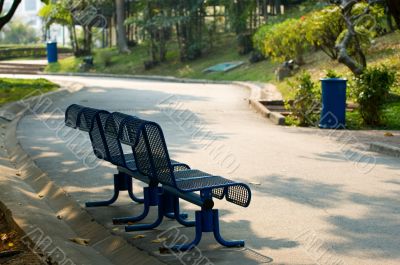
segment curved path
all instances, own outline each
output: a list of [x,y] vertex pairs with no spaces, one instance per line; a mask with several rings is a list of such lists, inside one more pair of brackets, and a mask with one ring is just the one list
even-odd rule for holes
[[[136,115],[159,122],[164,129],[169,147],[174,159],[186,162],[193,167],[249,183],[253,192],[252,202],[248,210],[223,202],[216,202],[224,210],[222,216],[222,233],[228,238],[244,238],[248,248],[243,250],[212,249],[205,243],[200,245],[204,255],[216,264],[256,264],[273,260],[272,264],[363,264],[383,264],[388,265],[400,264],[400,159],[381,156],[363,151],[355,136],[346,131],[336,132],[279,127],[273,125],[250,109],[247,103],[248,91],[237,86],[168,83],[121,79],[72,77],[52,77],[47,78],[60,81],[77,81],[85,84],[86,88],[66,98],[60,98],[53,103],[64,111],[69,104],[76,103]],[[60,131],[49,129],[48,124],[52,122],[62,124],[64,117],[58,113],[46,113],[25,116],[19,124],[18,135],[23,147],[50,177],[81,203],[89,199],[105,199],[111,188],[111,180],[114,169],[105,163],[94,169],[88,169],[80,158],[71,149],[84,143],[65,144],[59,134],[71,132],[65,126]],[[130,204],[125,196],[114,207],[89,210],[98,220],[117,233],[123,230],[112,228],[109,217],[140,211],[141,207]],[[146,234],[145,238],[132,240],[133,244],[156,254],[158,245],[149,241],[167,226],[174,226],[176,222],[166,221],[159,230],[142,233],[120,234],[131,238],[139,234]],[[167,255],[159,258],[168,263],[177,264],[173,257]],[[181,229],[186,233],[190,234],[191,229]],[[194,209],[189,205],[184,205],[187,210]],[[82,141],[87,138],[79,136]]]

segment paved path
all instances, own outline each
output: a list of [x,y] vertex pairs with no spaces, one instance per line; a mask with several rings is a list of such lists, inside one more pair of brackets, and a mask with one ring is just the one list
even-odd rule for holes
[[[70,104],[75,103],[138,115],[159,122],[164,129],[173,158],[185,162],[196,168],[233,178],[250,184],[253,191],[252,203],[247,210],[224,202],[216,202],[224,210],[222,216],[222,233],[228,238],[244,238],[249,249],[239,250],[228,250],[220,247],[213,251],[205,244],[200,245],[204,255],[216,264],[256,264],[273,260],[272,264],[336,264],[389,265],[400,264],[400,161],[396,158],[381,156],[364,151],[362,145],[357,145],[357,136],[347,131],[335,132],[279,127],[273,125],[249,109],[246,99],[249,92],[241,88],[227,85],[180,84],[116,79],[74,78],[74,80],[85,83],[88,87],[67,98],[60,98],[54,103],[63,110]],[[85,200],[107,198],[114,169],[105,163],[93,170],[88,170],[59,137],[60,133],[47,127],[48,122],[62,123],[63,115],[45,113],[37,116],[33,115],[26,116],[19,125],[18,136],[24,149],[34,158],[38,165],[82,204]],[[113,207],[89,210],[96,218],[119,234],[109,221],[110,216],[140,211],[141,206],[132,206],[126,198]],[[167,226],[176,224],[167,220],[159,230],[143,233],[121,234],[130,238],[139,234],[145,234],[146,238],[131,240],[136,245],[157,255],[157,245],[148,242]],[[174,257],[164,256],[163,260],[172,264],[178,264]],[[49,77],[54,80],[73,80],[69,77]],[[68,133],[69,129],[63,128],[61,133]],[[186,204],[186,210],[196,209]],[[190,234],[191,229],[181,229]]]

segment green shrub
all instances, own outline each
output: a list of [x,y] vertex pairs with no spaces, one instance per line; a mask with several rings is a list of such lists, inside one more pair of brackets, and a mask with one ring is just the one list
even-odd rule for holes
[[111,51],[101,51],[99,54],[99,60],[102,66],[107,67],[111,65],[112,63],[112,59],[114,55],[115,54]]
[[[0,60],[11,59],[36,57],[34,58],[41,57],[45,57],[47,54],[46,47],[22,46],[9,46],[11,47],[7,47],[1,48],[0,56]],[[58,52],[59,54],[66,53],[71,53],[72,51],[70,48],[58,47]]]
[[298,64],[303,64],[303,55],[309,46],[305,38],[305,34],[304,19],[289,19],[281,23],[273,25],[272,27],[266,26],[256,33],[254,40],[256,46],[265,56],[269,56],[275,61],[280,61],[282,62],[291,59],[295,59]]
[[260,51],[263,55],[267,55],[267,50],[266,52],[264,43],[266,39],[269,35],[272,29],[272,25],[266,24],[268,25],[261,26],[256,32],[253,36],[253,44],[255,49]]
[[326,71],[326,78],[340,78],[343,77],[334,70],[330,69]]
[[187,52],[187,59],[190,60],[195,60],[201,57],[202,55],[202,51],[203,45],[200,43],[194,43],[188,47]]
[[359,109],[361,116],[365,125],[377,126],[382,125],[383,119],[384,119],[382,111],[390,90],[396,79],[396,72],[387,68],[386,66],[382,66],[378,67],[370,67],[364,70],[363,74],[356,78],[355,87],[355,93],[356,99],[360,106]]
[[293,103],[289,107],[292,112],[292,118],[296,119],[299,126],[307,126],[314,125],[318,118],[318,110],[320,105],[318,97],[316,91],[318,86],[312,81],[311,76],[308,72],[304,72],[296,78],[296,82],[288,84],[295,90],[295,97]]

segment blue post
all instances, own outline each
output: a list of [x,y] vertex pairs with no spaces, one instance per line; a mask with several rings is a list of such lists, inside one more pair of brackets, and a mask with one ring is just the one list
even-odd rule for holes
[[346,79],[332,78],[326,79],[321,79],[322,87],[322,109],[319,127],[325,129],[341,129],[345,127],[346,100],[346,93],[347,81]]
[[47,42],[47,57],[48,63],[55,63],[59,60],[58,59],[57,42]]

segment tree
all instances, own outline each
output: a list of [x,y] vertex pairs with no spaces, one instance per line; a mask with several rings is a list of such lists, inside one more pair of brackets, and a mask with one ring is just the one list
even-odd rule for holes
[[[343,18],[345,22],[346,28],[344,32],[342,37],[336,47],[338,51],[338,61],[346,66],[357,76],[361,75],[367,66],[367,62],[365,54],[362,47],[361,37],[359,33],[357,32],[356,27],[362,17],[370,13],[370,6],[371,5],[367,4],[363,11],[358,13],[353,12],[359,2],[365,2],[361,0],[334,0],[330,1],[340,6]],[[351,55],[349,50],[352,50]]]
[[26,44],[37,43],[39,40],[35,30],[31,27],[30,26],[17,21],[13,21],[8,24],[7,25],[3,30],[3,36],[0,41],[1,43],[10,44]]
[[[42,9],[39,13],[45,20],[47,26],[53,23],[56,23],[68,26],[72,45],[76,56],[86,55],[91,53],[92,43],[92,36],[97,33],[92,31],[92,29],[106,27],[107,21],[105,17],[101,14],[105,10],[111,10],[115,11],[113,4],[115,0],[57,0],[59,1],[54,1],[42,8]],[[81,26],[83,31],[83,40],[77,37],[75,26]],[[82,43],[78,42],[82,41]]]
[[[0,32],[4,26],[11,20],[20,4],[22,0],[14,0],[10,9],[5,15],[0,17]],[[0,0],[0,14],[2,14],[4,4],[4,0]],[[47,4],[48,2],[48,0],[40,0],[43,2]]]
[[398,28],[400,29],[400,1],[398,0],[386,0],[386,3],[388,7],[388,9],[390,13],[394,18],[396,22]]
[[326,54],[333,60],[336,60],[338,56],[338,52],[336,48],[336,42],[339,36],[343,31],[345,27],[344,21],[342,17],[340,8],[333,6],[335,7],[328,7],[321,10],[315,11],[303,17],[305,21],[305,28],[306,26],[305,34],[306,40],[315,47],[320,49]]
[[117,24],[116,22],[117,40],[117,45],[120,52],[121,53],[129,53],[130,51],[128,47],[124,22],[125,18],[125,7],[124,9],[125,0],[115,0],[116,12]]
[[46,5],[40,10],[38,15],[44,20],[45,25],[47,29],[54,23],[55,23],[67,26],[70,36],[70,42],[73,49],[75,55],[79,55],[79,46],[71,12],[67,8],[66,3],[61,1],[56,3],[50,3]]

